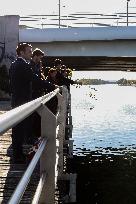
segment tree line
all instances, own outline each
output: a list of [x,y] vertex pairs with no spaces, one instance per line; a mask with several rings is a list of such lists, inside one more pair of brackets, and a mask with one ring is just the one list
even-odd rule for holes
[[129,86],[132,85],[136,85],[136,80],[128,80],[124,78],[122,78],[116,81],[109,81],[111,80],[107,81],[109,80],[95,79],[81,79],[77,81],[82,82],[83,85],[94,85],[109,84],[116,84],[124,86],[123,85]]

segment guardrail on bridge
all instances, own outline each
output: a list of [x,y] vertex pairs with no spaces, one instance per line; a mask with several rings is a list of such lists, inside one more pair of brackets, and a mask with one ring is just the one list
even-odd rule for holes
[[[20,106],[5,113],[0,116],[0,134],[2,134],[17,124],[36,111],[41,117],[41,136],[42,140],[38,149],[26,170],[18,185],[15,190],[8,203],[11,204],[16,204],[20,202],[34,170],[40,158],[40,178],[38,186],[32,202],[33,204],[40,203],[53,204],[55,201],[55,187],[58,179],[65,179],[69,178],[72,181],[70,185],[72,190],[70,190],[69,201],[74,203],[76,200],[76,195],[75,182],[71,179],[73,174],[67,175],[63,175],[63,166],[64,168],[63,159],[64,159],[63,154],[63,149],[65,141],[65,135],[66,123],[67,119],[70,123],[72,123],[70,111],[68,111],[70,95],[65,87],[62,87],[61,90],[57,89],[54,91],[32,101]],[[56,95],[58,98],[58,111],[56,116],[45,106],[46,102]],[[73,139],[69,144],[70,150],[69,148],[70,158],[72,155],[72,145]],[[70,133],[72,128],[69,123],[70,129],[69,127]],[[76,179],[76,175],[73,175],[74,180]]]

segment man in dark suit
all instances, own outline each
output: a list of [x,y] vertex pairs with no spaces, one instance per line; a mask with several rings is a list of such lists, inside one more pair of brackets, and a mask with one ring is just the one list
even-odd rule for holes
[[[32,89],[32,96],[33,100],[44,95],[45,92],[43,84],[44,76],[42,74],[42,67],[41,60],[44,55],[44,51],[43,53],[40,49],[37,48],[33,51],[32,56],[30,63],[31,67],[33,71]],[[35,140],[36,142],[41,135],[41,119],[40,115],[36,112],[35,111],[32,115],[32,134],[30,139],[31,141]]]
[[[33,100],[51,91],[56,90],[54,89],[58,87],[53,83],[46,80],[42,70],[43,69],[42,65],[42,61],[41,61],[44,55],[44,52],[37,48],[33,51],[30,64],[32,68],[33,72],[32,89],[32,96]],[[32,134],[30,140],[37,140],[41,135],[41,118],[37,112],[34,112],[32,115]],[[52,100],[53,99],[49,100],[52,101]],[[47,106],[47,103],[46,104]]]
[[35,99],[51,91],[52,91],[56,88],[57,88],[59,87],[54,84],[46,80],[42,70],[43,69],[42,65],[42,61],[41,61],[44,55],[44,51],[43,53],[40,49],[36,48],[33,52],[32,54],[32,58],[30,64],[32,68],[33,72],[32,90],[32,98]]
[[[29,62],[31,58],[32,54],[32,47],[30,44],[26,43],[22,43],[17,46],[16,51],[17,55],[17,59],[11,64],[10,71],[10,76],[11,96],[11,104],[13,108],[14,108],[28,102],[33,99],[32,98],[32,83],[33,73],[30,65]],[[25,161],[25,156],[23,153],[23,149],[22,145],[23,145],[25,139],[28,138],[29,130],[29,122],[30,118],[29,117],[24,120],[14,127],[12,129],[12,138],[13,158],[16,164],[17,163],[21,163]]]

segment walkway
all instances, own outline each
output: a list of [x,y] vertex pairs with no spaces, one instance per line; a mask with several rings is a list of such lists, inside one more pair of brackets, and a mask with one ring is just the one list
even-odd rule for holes
[[[27,164],[25,165],[21,164],[14,164],[11,158],[12,154],[11,139],[11,130],[10,130],[2,136],[0,138],[0,203],[5,204],[6,204],[9,199],[11,196],[17,185],[25,170],[26,170]],[[37,166],[37,168],[33,175],[29,185],[25,194],[24,195],[22,200],[21,203],[32,203],[32,196],[34,195],[37,185],[39,177],[39,169]],[[10,109],[10,105],[9,102],[5,102],[0,102],[0,114],[1,114]]]
[[[4,134],[4,136],[0,138],[0,203],[5,204],[6,204],[16,187],[23,174],[26,169],[27,165],[19,164],[14,164],[12,160],[10,160],[12,150],[11,145],[11,139],[10,135],[11,133],[9,130],[9,132]],[[21,202],[22,203],[32,203],[32,199],[36,189],[38,181],[39,175],[38,167],[37,166],[37,171],[35,171],[33,175],[29,185],[26,192],[25,193]]]

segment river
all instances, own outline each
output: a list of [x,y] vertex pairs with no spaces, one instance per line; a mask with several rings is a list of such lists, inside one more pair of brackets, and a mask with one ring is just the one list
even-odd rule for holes
[[85,85],[80,87],[74,86],[71,87],[72,103],[72,113],[73,123],[74,129],[73,127],[74,148],[74,152],[79,149],[99,150],[103,150],[103,154],[105,148],[120,148],[125,147],[135,149],[136,147],[136,87],[128,86],[119,86],[115,84],[109,84],[107,85],[98,85],[94,86]]
[[136,127],[136,87],[128,86],[119,86],[115,84],[106,84],[108,85],[75,86],[71,86],[72,118],[73,124],[74,154],[73,158],[68,163],[68,171],[75,173],[77,173],[77,204],[136,204]]

